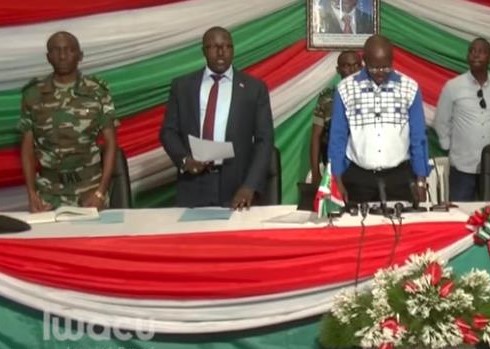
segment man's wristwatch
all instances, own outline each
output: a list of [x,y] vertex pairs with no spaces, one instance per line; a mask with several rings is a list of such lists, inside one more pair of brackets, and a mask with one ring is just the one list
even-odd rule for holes
[[426,182],[422,180],[417,180],[417,187],[424,188],[426,188]]
[[187,156],[186,156],[182,159],[181,163],[181,167],[180,165],[179,171],[181,174],[185,173],[185,167],[187,159]]
[[97,189],[94,193],[94,194],[96,197],[97,198],[102,201],[106,200],[105,199],[105,195],[98,190]]

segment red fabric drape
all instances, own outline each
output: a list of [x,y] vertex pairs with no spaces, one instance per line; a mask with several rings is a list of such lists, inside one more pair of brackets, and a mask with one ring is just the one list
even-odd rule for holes
[[468,1],[476,3],[487,6],[490,6],[490,0],[465,0]]
[[439,97],[440,92],[447,80],[457,75],[457,73],[418,57],[400,48],[396,48],[394,52],[394,67],[398,70],[417,81],[421,89],[424,101],[435,106]]
[[[271,90],[279,86],[308,68],[325,56],[327,52],[310,52],[306,50],[306,40],[300,40],[295,44],[244,70],[250,74],[263,80]],[[119,144],[124,150],[127,156],[131,157],[160,147],[159,132],[166,106],[158,106],[124,119],[117,131]],[[5,149],[0,152],[0,187],[18,185],[23,183],[23,178],[19,153],[18,149]]]
[[44,22],[52,20],[64,19],[72,17],[83,16],[108,12],[124,10],[135,9],[152,6],[167,4],[185,0],[102,0],[80,1],[52,0],[23,0],[21,1],[8,1],[8,5],[4,4],[0,11],[0,26],[7,26],[27,24],[38,22]]
[[[135,297],[190,299],[236,298],[297,290],[353,280],[355,276],[360,227],[305,229],[272,229],[256,231],[238,231],[175,235],[127,237],[74,238],[44,239],[0,239],[0,272],[39,284],[91,293]],[[428,248],[437,251],[468,235],[463,222],[443,223],[407,223],[401,230],[399,242],[396,248],[394,262],[400,264],[411,254],[424,252]],[[387,267],[394,247],[394,232],[391,225],[367,226],[362,252],[361,277],[371,276],[380,268]]]

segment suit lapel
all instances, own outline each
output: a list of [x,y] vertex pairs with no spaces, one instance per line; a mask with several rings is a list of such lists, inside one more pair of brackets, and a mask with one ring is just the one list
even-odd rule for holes
[[241,101],[243,97],[246,87],[242,74],[234,68],[233,75],[232,94],[229,113],[227,121],[225,139],[230,141],[230,138],[233,133],[235,126],[239,124],[238,119],[240,117],[239,113],[240,109]]
[[191,104],[190,109],[191,107],[192,133],[195,137],[200,137],[200,89],[204,70],[201,70],[191,77],[190,86]]

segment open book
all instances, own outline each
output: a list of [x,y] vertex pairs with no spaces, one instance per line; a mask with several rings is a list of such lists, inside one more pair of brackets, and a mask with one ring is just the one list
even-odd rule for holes
[[83,207],[65,206],[61,206],[55,210],[46,212],[23,214],[23,216],[17,215],[16,217],[30,224],[43,223],[48,223],[69,221],[90,220],[95,220],[100,218],[97,208],[93,207]]

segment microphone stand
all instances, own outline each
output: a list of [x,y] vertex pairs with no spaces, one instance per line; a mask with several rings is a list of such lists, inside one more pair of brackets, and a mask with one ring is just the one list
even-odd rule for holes
[[398,202],[395,204],[394,213],[396,219],[397,217],[398,223],[398,228],[393,219],[393,216],[389,216],[394,232],[395,241],[394,242],[389,261],[388,266],[391,266],[393,263],[396,250],[401,236],[402,220],[401,214],[402,214],[404,207],[402,203]]
[[360,204],[360,210],[362,218],[361,221],[361,233],[359,241],[359,245],[358,250],[356,267],[355,280],[355,291],[357,295],[357,288],[359,279],[361,260],[361,254],[364,242],[365,232],[365,226],[364,222],[367,216],[369,208],[368,203],[364,202]]
[[446,202],[442,202],[441,193],[441,188],[440,177],[435,158],[431,158],[434,164],[434,168],[436,175],[436,196],[437,202],[434,206],[433,204],[430,208],[430,211],[434,211],[445,212],[449,211],[449,209],[450,205]]
[[379,177],[377,179],[377,183],[380,200],[380,206],[378,207],[372,207],[369,209],[369,213],[373,215],[381,215],[387,217],[388,217],[393,214],[393,209],[387,207],[386,185],[383,178]]

